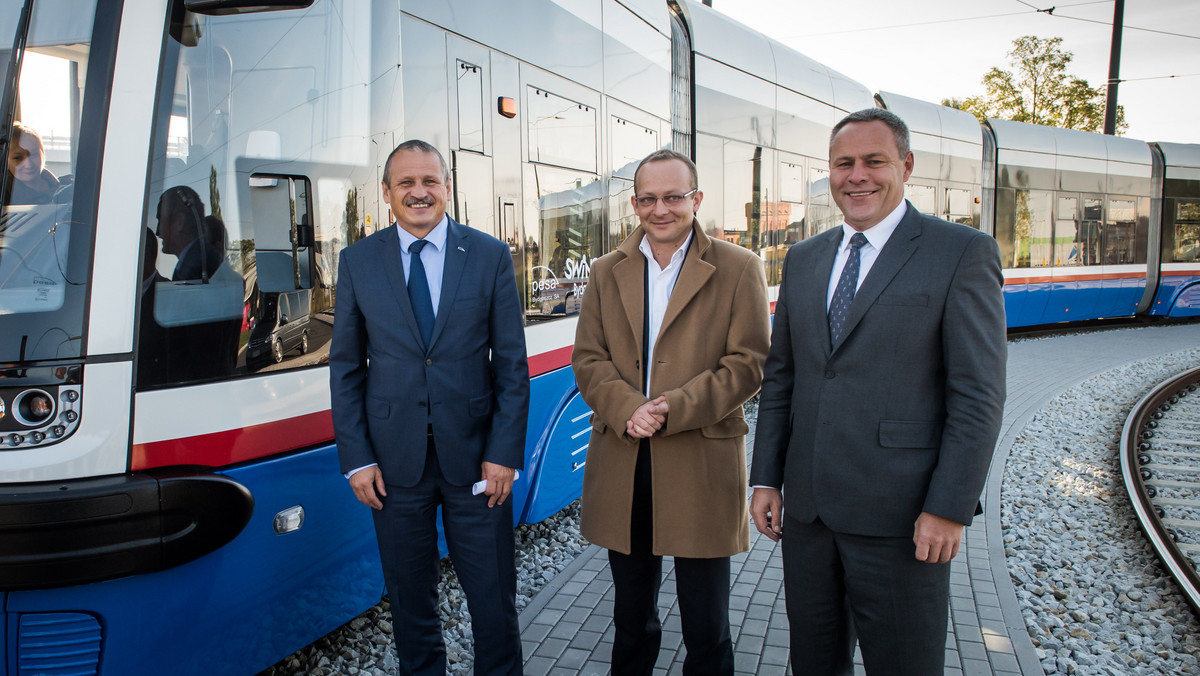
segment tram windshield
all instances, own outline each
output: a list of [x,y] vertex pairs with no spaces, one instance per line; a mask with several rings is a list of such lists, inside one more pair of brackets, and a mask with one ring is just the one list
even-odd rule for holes
[[7,160],[0,182],[0,364],[81,357],[92,233],[91,215],[95,200],[74,188],[95,185],[95,172],[83,168],[96,166],[95,155],[99,149],[99,120],[89,118],[85,100],[96,0],[0,0],[0,71],[6,75],[0,94],[0,148]]

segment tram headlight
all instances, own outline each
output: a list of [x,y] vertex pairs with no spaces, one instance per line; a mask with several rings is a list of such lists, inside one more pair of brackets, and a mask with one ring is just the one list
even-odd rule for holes
[[13,413],[15,418],[24,425],[32,427],[43,425],[51,419],[55,412],[55,400],[50,394],[43,390],[37,389],[29,389],[18,394],[13,403]]

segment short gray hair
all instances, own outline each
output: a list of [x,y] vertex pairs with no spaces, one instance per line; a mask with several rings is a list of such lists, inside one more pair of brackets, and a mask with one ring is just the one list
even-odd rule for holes
[[639,164],[634,174],[634,188],[636,192],[636,184],[637,176],[643,166],[649,163],[661,161],[676,160],[683,162],[687,167],[691,175],[691,182],[693,190],[698,187],[698,173],[695,163],[687,156],[681,153],[668,149],[661,149],[650,154],[643,159]]
[[450,180],[450,175],[447,164],[440,152],[435,146],[424,141],[416,139],[412,139],[399,144],[389,155],[385,163],[383,171],[383,183],[390,188],[390,164],[395,155],[402,151],[409,151],[431,153],[436,156],[442,168],[443,177],[447,184]]
[[882,122],[891,129],[901,159],[906,158],[911,151],[910,136],[909,129],[902,119],[893,113],[881,108],[867,108],[850,114],[845,117],[834,126],[831,132],[829,144],[831,149],[836,135],[847,125],[853,123],[878,121]]

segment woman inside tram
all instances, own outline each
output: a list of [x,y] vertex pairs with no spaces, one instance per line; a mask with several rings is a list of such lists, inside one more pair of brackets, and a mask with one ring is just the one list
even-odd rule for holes
[[11,183],[9,194],[9,204],[25,205],[48,204],[52,202],[56,193],[64,187],[64,183],[45,167],[45,155],[44,148],[40,135],[33,129],[19,122],[13,122],[8,160],[8,179]]

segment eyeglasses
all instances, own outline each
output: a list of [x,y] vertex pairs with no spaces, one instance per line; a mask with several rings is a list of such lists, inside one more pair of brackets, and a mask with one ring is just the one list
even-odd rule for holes
[[694,189],[684,194],[670,194],[659,197],[653,196],[635,196],[635,200],[638,206],[642,208],[651,208],[655,206],[660,199],[668,207],[678,206],[687,198],[696,193],[699,189]]

